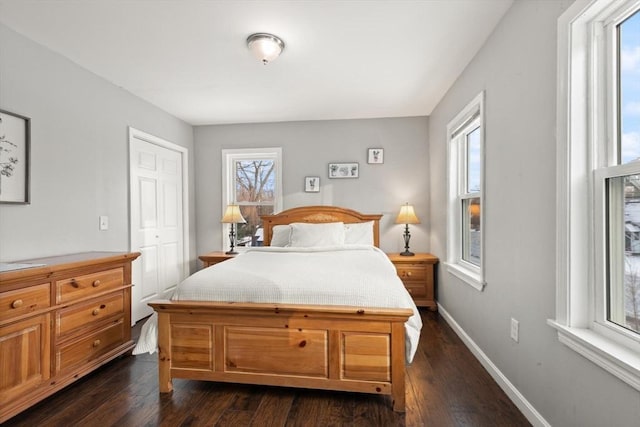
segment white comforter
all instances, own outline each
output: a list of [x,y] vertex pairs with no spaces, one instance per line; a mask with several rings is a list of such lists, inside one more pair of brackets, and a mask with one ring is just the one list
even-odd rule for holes
[[[415,312],[405,324],[407,363],[411,362],[416,350],[422,323],[415,305],[396,273],[395,268],[384,253],[374,246],[349,246],[314,248],[279,248],[273,247],[253,248],[235,258],[197,272],[179,284],[171,300],[198,300],[333,305],[343,305],[363,307],[410,308]],[[157,346],[156,321],[155,314],[144,326],[134,354],[156,351]]]

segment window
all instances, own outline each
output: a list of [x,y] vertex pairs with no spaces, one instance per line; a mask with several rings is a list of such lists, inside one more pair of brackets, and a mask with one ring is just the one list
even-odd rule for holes
[[[608,225],[610,270],[607,297],[607,320],[640,335],[640,253],[638,253],[638,232],[634,230],[640,226],[640,174],[630,174],[622,177],[610,178],[608,192],[609,221]],[[614,52],[619,64],[615,78],[620,99],[615,127],[618,138],[619,164],[625,164],[634,162],[636,171],[640,172],[640,129],[640,10],[636,10],[633,14],[616,25],[617,41]]]
[[558,165],[558,262],[556,319],[548,322],[556,328],[561,341],[640,391],[640,63],[640,1],[577,0],[559,20]]
[[450,122],[447,129],[449,152],[449,196],[448,219],[448,248],[447,267],[450,272],[479,290],[483,289],[484,284],[482,272],[483,232],[482,210],[483,202],[482,192],[483,182],[483,126],[484,96],[482,92]]
[[[281,210],[282,205],[281,186],[281,148],[269,148],[267,149],[250,149],[222,150],[224,187],[223,196],[223,209],[229,204],[236,204],[240,206],[241,213],[247,222],[243,224],[237,224],[236,238],[237,246],[263,246],[263,233],[261,216],[275,213]],[[228,225],[223,223],[223,247],[228,246]]]

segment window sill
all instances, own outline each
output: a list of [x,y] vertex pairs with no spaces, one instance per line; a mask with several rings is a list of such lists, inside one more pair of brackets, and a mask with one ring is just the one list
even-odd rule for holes
[[482,292],[486,284],[480,274],[465,267],[459,264],[446,263],[447,271],[475,289]]
[[633,351],[597,333],[590,329],[567,327],[551,319],[546,322],[557,330],[559,341],[631,386],[640,392],[640,355]]

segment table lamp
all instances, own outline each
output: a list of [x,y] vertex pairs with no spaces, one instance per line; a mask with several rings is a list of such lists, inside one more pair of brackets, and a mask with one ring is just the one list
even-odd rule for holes
[[409,251],[409,242],[411,236],[409,230],[409,224],[419,224],[420,222],[415,213],[414,207],[407,202],[406,204],[402,206],[398,215],[395,222],[397,224],[405,224],[405,230],[403,235],[405,244],[405,251],[399,254],[402,256],[414,256],[415,254]]
[[242,215],[240,211],[240,206],[233,204],[229,204],[227,207],[221,222],[231,224],[229,236],[230,242],[230,250],[225,254],[234,255],[239,252],[234,251],[236,234],[235,233],[235,223],[246,223],[246,221]]

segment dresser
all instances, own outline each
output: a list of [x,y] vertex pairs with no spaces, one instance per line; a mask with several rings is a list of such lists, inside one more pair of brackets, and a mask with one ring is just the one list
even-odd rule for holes
[[428,307],[433,310],[437,309],[434,290],[435,280],[435,265],[440,261],[436,256],[426,253],[417,253],[413,256],[403,256],[397,253],[392,253],[387,255],[396,268],[397,274],[414,300],[417,307]]
[[0,272],[0,424],[6,420],[113,359],[130,351],[134,346],[131,335],[131,263],[141,254],[137,253],[90,252],[22,261],[19,263],[36,266]]

